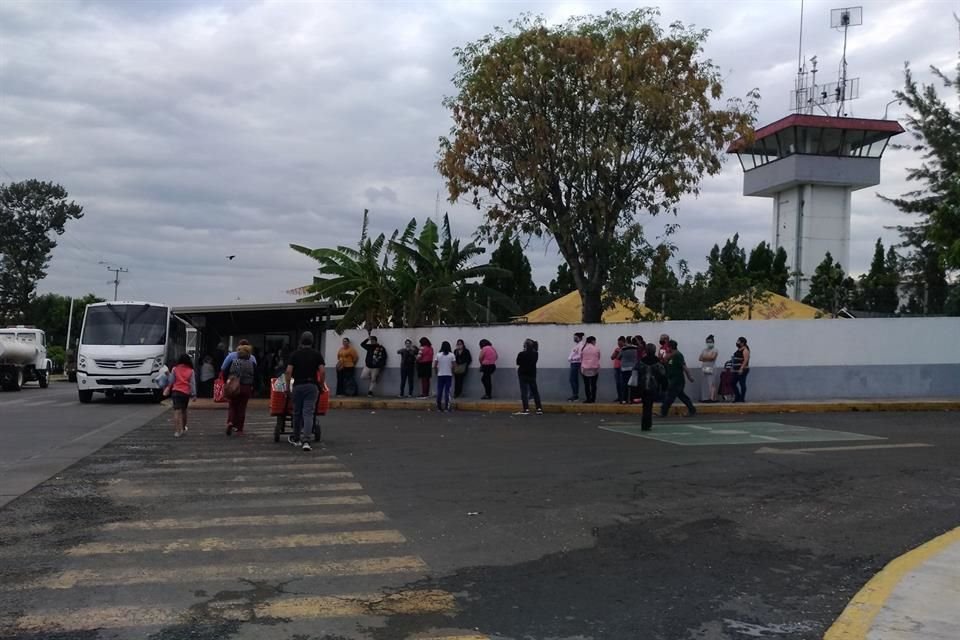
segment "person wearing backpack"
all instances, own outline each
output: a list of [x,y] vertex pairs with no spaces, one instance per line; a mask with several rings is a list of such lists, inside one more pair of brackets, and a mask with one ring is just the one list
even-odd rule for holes
[[229,403],[226,435],[229,436],[234,432],[241,436],[244,430],[247,406],[248,402],[252,395],[256,378],[256,367],[255,360],[252,355],[252,349],[250,345],[241,343],[237,348],[236,357],[229,365],[229,374],[226,387],[233,390],[229,395]]
[[657,346],[652,343],[646,343],[644,356],[634,366],[633,371],[636,375],[636,385],[630,385],[633,392],[639,394],[642,404],[641,430],[648,431],[652,429],[652,414],[654,404],[667,386],[667,378],[666,369],[657,356]]
[[687,408],[689,417],[696,415],[697,411],[691,400],[684,391],[685,385],[685,379],[692,383],[693,379],[685,363],[684,355],[678,350],[678,343],[674,340],[670,340],[668,344],[669,348],[667,355],[666,369],[667,373],[667,389],[666,396],[661,409],[661,417],[667,416],[672,403],[679,398]]

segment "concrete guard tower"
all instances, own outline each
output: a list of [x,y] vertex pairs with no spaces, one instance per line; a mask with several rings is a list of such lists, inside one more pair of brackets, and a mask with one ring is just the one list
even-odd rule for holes
[[[732,143],[726,151],[737,154],[744,172],[744,195],[773,198],[773,247],[785,249],[792,275],[787,291],[794,300],[801,300],[808,292],[810,279],[827,252],[847,270],[849,266],[852,191],[880,184],[880,159],[890,138],[905,131],[898,122],[847,117],[847,102],[859,98],[859,78],[848,78],[847,47],[849,28],[862,25],[862,7],[846,7],[831,10],[831,28],[843,34],[843,49],[837,81],[821,85],[817,83],[817,55],[809,58],[810,68],[803,56],[803,5],[801,1],[800,34],[797,75],[790,102],[792,114]],[[835,116],[828,113],[827,106],[835,110]]]
[[788,285],[788,294],[795,300],[801,300],[808,292],[809,280],[828,251],[847,270],[849,266],[852,191],[880,184],[880,160],[890,138],[905,131],[898,122],[805,114],[793,114],[757,130],[754,136],[737,140],[730,145],[728,153],[736,153],[744,171],[744,195],[773,198],[773,248],[785,248],[793,277]]

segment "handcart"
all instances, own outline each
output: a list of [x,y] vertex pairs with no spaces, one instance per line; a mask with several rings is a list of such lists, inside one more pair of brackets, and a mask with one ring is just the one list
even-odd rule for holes
[[[276,418],[274,433],[274,441],[279,442],[286,429],[289,418],[292,432],[292,400],[291,395],[286,389],[286,384],[278,384],[278,379],[274,378],[271,382],[270,403],[270,415]],[[315,442],[320,442],[322,438],[322,429],[317,417],[326,415],[329,408],[330,398],[329,388],[324,384],[321,388],[318,397],[313,419],[312,430]]]
[[731,368],[725,367],[721,372],[719,381],[718,394],[722,399],[723,401],[730,402],[735,398],[735,374]]

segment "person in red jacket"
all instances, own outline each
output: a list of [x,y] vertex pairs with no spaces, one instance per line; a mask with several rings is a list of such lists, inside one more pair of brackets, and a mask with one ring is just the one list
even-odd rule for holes
[[170,395],[174,411],[174,422],[175,430],[174,437],[180,438],[187,430],[187,410],[189,402],[196,399],[197,395],[196,377],[192,361],[188,354],[182,354],[170,373],[168,379],[168,385],[165,391],[165,395]]

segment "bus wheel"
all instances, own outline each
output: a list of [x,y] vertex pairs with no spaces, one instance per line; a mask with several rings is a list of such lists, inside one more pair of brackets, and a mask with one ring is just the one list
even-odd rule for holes
[[91,402],[93,397],[93,391],[87,390],[78,390],[78,397],[80,403],[87,404]]

